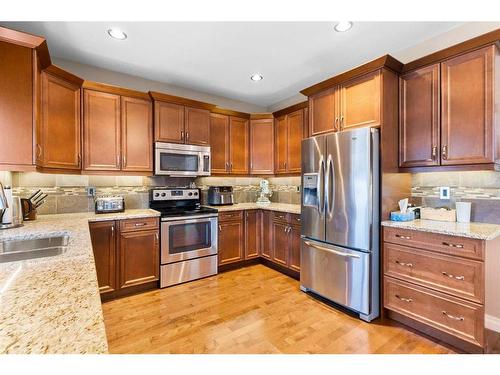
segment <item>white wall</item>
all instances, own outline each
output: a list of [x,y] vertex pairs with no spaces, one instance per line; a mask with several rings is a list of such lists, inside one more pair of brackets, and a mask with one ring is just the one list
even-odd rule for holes
[[56,65],[84,79],[114,85],[146,92],[149,91],[156,91],[218,105],[220,107],[233,110],[250,113],[258,113],[267,112],[267,108],[223,97],[197,91],[165,83],[150,80],[143,78],[92,66],[58,58],[52,58],[52,62]]

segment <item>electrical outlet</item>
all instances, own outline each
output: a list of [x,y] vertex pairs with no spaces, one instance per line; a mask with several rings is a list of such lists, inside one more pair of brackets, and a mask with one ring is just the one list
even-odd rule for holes
[[91,197],[95,196],[96,192],[96,188],[94,187],[86,187],[87,196]]
[[451,194],[450,187],[439,187],[440,199],[443,200],[449,200]]
[[299,193],[301,192],[301,186],[299,185],[300,186],[296,186],[296,192]]

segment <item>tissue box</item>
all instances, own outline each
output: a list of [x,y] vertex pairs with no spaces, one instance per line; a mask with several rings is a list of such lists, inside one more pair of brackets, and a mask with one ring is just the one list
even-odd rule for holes
[[403,213],[400,211],[394,211],[396,212],[391,212],[390,219],[392,221],[411,221],[415,219],[415,212],[413,211],[408,211],[404,213]]

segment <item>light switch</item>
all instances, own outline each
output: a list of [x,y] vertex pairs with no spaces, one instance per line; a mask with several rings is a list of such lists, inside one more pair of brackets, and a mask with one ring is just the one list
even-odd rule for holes
[[443,200],[449,200],[450,198],[450,187],[439,187],[440,199]]

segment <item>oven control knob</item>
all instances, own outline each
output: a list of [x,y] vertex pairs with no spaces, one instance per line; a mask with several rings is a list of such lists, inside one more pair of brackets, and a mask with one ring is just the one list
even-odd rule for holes
[[155,195],[155,197],[159,197],[160,194],[159,193],[155,193],[154,197]]
[[194,192],[194,196],[198,196],[198,192]]
[[194,193],[190,192],[189,191],[188,196],[192,196],[193,194]]
[[166,193],[164,192],[160,194],[162,195],[160,196],[165,197],[166,195]]

